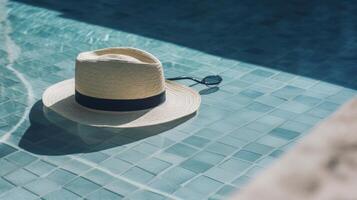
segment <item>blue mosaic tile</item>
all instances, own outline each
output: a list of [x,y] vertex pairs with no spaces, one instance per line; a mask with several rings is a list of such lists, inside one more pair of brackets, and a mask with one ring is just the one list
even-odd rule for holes
[[183,140],[184,143],[189,144],[193,146],[195,146],[199,148],[201,148],[205,146],[206,144],[210,142],[210,140],[203,138],[195,136],[191,136]]
[[37,177],[35,174],[33,174],[30,172],[23,169],[19,169],[11,173],[4,176],[5,179],[14,184],[20,186],[30,182],[38,178]]
[[272,115],[270,113],[267,115],[265,115],[256,120],[258,122],[273,126],[276,126],[284,122],[284,119],[283,118]]
[[134,194],[130,196],[130,199],[137,200],[145,199],[150,200],[165,200],[166,198],[166,197],[156,193],[150,191],[142,190],[140,191],[138,191],[134,193]]
[[270,114],[270,115],[278,117],[282,119],[294,119],[297,115],[296,113],[285,110],[279,109],[277,109],[273,111]]
[[207,128],[204,128],[199,131],[195,133],[195,135],[209,139],[213,139],[217,138],[221,136],[221,132],[211,129]]
[[10,190],[10,189],[14,188],[14,186],[5,180],[1,178],[0,179],[0,195]]
[[77,200],[81,199],[80,196],[77,195],[65,189],[60,189],[55,191],[54,191],[48,194],[43,197],[42,198],[42,199],[49,200],[60,200],[64,199],[69,200]]
[[161,177],[168,180],[172,183],[176,185],[179,185],[189,180],[197,174],[189,170],[185,169],[181,167],[174,167],[164,173]]
[[324,101],[326,102],[324,102],[317,106],[317,108],[319,108],[325,110],[331,111],[335,111],[340,105],[339,105],[335,103]]
[[328,97],[327,98],[328,100],[333,102],[336,103],[341,103],[341,104],[347,101],[356,95],[354,91],[353,90],[344,88],[345,89],[343,89],[335,94]]
[[286,144],[288,141],[284,139],[270,135],[266,135],[262,137],[257,140],[257,143],[262,144],[273,147],[279,147]]
[[206,151],[201,151],[191,158],[193,159],[204,162],[209,163],[214,165],[218,163],[224,159],[224,156],[223,156],[219,154],[214,153]]
[[235,95],[227,99],[227,100],[232,101],[234,101],[236,103],[244,106],[249,104],[250,103],[255,99],[242,94],[237,94],[239,95]]
[[269,77],[275,74],[274,73],[274,72],[266,70],[261,69],[257,69],[251,72],[252,74],[264,77]]
[[67,171],[63,169],[57,169],[51,173],[47,176],[47,178],[53,181],[59,183],[57,184],[63,185],[69,182],[75,178],[77,176],[71,172]]
[[303,123],[308,125],[312,125],[317,124],[320,120],[321,122],[321,118],[319,117],[314,116],[306,113],[305,113],[301,115],[300,115],[294,119],[295,121]]
[[274,96],[284,99],[290,99],[297,96],[305,91],[303,90],[305,89],[297,88],[299,87],[290,86],[287,86],[283,87],[283,88],[276,91],[272,93]]
[[266,104],[267,105],[272,106],[274,107],[279,105],[286,101],[286,100],[270,95],[265,95],[260,97],[256,99],[255,100],[255,101]]
[[247,106],[247,110],[248,109],[255,111],[264,113],[269,111],[273,109],[273,107],[260,103],[256,102],[253,103]]
[[252,179],[249,177],[244,175],[242,176],[241,176],[234,180],[232,183],[238,187],[241,187],[247,184]]
[[86,199],[91,200],[105,199],[106,200],[118,200],[123,199],[123,196],[117,194],[107,190],[103,188],[100,189],[95,191],[87,196],[86,195]]
[[285,129],[279,128],[277,128],[273,130],[270,133],[271,135],[282,138],[283,139],[290,140],[295,138],[301,134],[299,133],[298,132]]
[[181,199],[190,200],[205,199],[206,197],[207,196],[203,194],[193,190],[191,188],[185,187],[183,187],[181,188],[174,193],[174,195],[180,197]]
[[100,185],[105,185],[115,180],[116,179],[112,176],[108,174],[97,169],[94,169],[88,172],[83,175],[82,176],[87,179],[91,181]]
[[301,114],[299,113],[303,113],[310,109],[310,107],[300,103],[291,101],[292,102],[287,102],[283,104],[280,105],[279,108],[285,110],[296,113]]
[[223,196],[229,196],[235,192],[237,188],[234,187],[230,185],[225,185],[219,190],[218,190],[216,194]]
[[139,152],[146,154],[152,154],[158,151],[159,149],[159,148],[155,146],[145,142],[143,142],[137,145],[138,146],[133,147],[133,149]]
[[191,159],[184,161],[180,166],[184,168],[194,172],[197,173],[201,173],[207,170],[212,167],[213,167],[213,165],[208,163],[193,159]]
[[243,128],[243,129],[246,128],[250,130],[253,130],[258,132],[259,133],[263,133],[271,129],[272,129],[273,126],[271,125],[256,121],[254,121],[248,124],[244,127]]
[[172,164],[161,160],[156,158],[148,158],[148,159],[141,161],[137,166],[143,169],[144,169],[149,172],[156,175],[163,171],[172,165]]
[[309,110],[307,113],[313,116],[321,118],[324,118],[330,115],[332,113],[329,111],[317,108],[312,108],[314,109]]
[[247,160],[248,161],[253,162],[260,158],[261,156],[262,155],[253,152],[244,150],[241,150],[239,151],[233,155],[235,157],[243,160]]
[[20,187],[17,187],[13,189],[6,193],[2,196],[0,196],[1,199],[4,200],[20,200],[18,199],[25,200],[34,200],[39,198],[39,196],[37,196],[34,194]]
[[80,177],[78,177],[63,187],[74,193],[83,197],[96,190],[100,188],[100,186],[84,178]]
[[234,172],[230,171],[217,167],[213,167],[204,173],[205,175],[206,176],[223,183],[231,182],[238,174]]
[[173,140],[172,140],[168,138],[159,136],[154,136],[156,137],[152,137],[148,138],[146,142],[149,142],[147,143],[151,144],[156,147],[160,148],[164,148],[171,145],[173,142],[174,144]]
[[45,179],[37,179],[34,181],[30,183],[25,185],[25,188],[30,191],[40,196],[43,196],[47,194],[60,188],[61,186],[55,182],[52,181],[48,179],[43,178]]
[[138,167],[133,167],[124,173],[123,176],[128,178],[137,182],[144,183],[145,183],[151,180],[155,175]]
[[109,155],[99,152],[96,152],[92,153],[88,153],[81,156],[82,157],[85,159],[86,159],[93,162],[98,163],[103,161],[107,159],[108,157],[109,159]]
[[226,156],[229,155],[235,151],[236,149],[235,147],[218,142],[216,142],[211,144],[206,147],[206,150],[212,152],[222,155]]
[[63,162],[62,168],[71,172],[72,172],[76,174],[80,174],[86,171],[91,168],[87,165],[82,163],[82,162],[75,160],[70,160],[68,161],[64,163]]
[[253,142],[249,144],[242,148],[245,150],[252,151],[250,152],[255,152],[255,153],[264,155],[270,152],[273,148],[270,146],[266,146],[268,145],[261,144],[254,142]]
[[4,159],[0,159],[0,167],[1,165],[0,171],[0,175],[3,176],[6,174],[7,174],[17,169],[19,167],[14,164]]
[[289,83],[290,85],[295,86],[301,88],[308,88],[316,84],[317,82],[318,81],[308,78],[303,77],[299,77],[295,79]]
[[251,167],[246,173],[246,176],[253,177],[257,176],[258,173],[259,175],[259,172],[263,170],[263,168],[255,165],[256,166]]
[[223,185],[221,182],[215,180],[205,176],[200,176],[188,183],[185,187],[189,188],[199,193],[206,195],[216,190]]
[[122,173],[131,167],[132,165],[129,163],[116,158],[109,158],[101,163],[101,167],[102,165],[105,169],[106,168],[112,172],[118,174]]
[[[233,124],[232,124],[232,128],[228,130],[225,130],[225,132],[229,132],[234,130],[237,129],[237,123],[241,124],[245,124],[253,121],[262,115],[264,113],[253,111],[254,110],[242,109],[237,112],[233,114],[227,118],[226,119],[227,122],[225,123],[235,123]],[[226,124],[222,122],[222,125]]]
[[30,165],[26,166],[26,169],[31,172],[39,176],[45,175],[47,174],[56,168],[56,166],[49,163],[45,161],[41,160],[39,160],[39,161],[31,163]]
[[260,166],[262,166],[267,167],[271,165],[275,160],[276,162],[276,158],[274,158],[270,156],[266,157],[265,157],[261,159],[256,163]]
[[17,151],[17,149],[10,146],[6,144],[2,143],[0,143],[0,158],[4,157],[16,151]]
[[260,84],[253,84],[250,88],[250,89],[255,90],[264,94],[265,96],[265,94],[269,94],[275,90],[271,88],[266,86],[262,83],[258,83]]
[[33,156],[26,152],[22,151],[18,151],[8,156],[7,159],[11,162],[19,166],[25,166],[29,164],[37,159],[35,156]]
[[[249,128],[244,127],[239,129],[238,129],[231,133],[230,135],[242,141],[249,142],[255,140],[263,135],[264,134],[260,132]],[[246,143],[242,143],[243,146]]]
[[227,160],[218,166],[221,168],[232,172],[240,173],[244,171],[246,169],[251,165],[251,163],[246,161],[241,160],[232,158],[231,158]]
[[335,85],[324,82],[319,82],[319,83],[315,85],[310,89],[314,91],[318,91],[323,93],[334,94],[340,91],[341,89],[342,88]]
[[62,164],[70,160],[71,160],[71,158],[67,156],[48,156],[42,159],[46,160],[45,161],[57,166]]
[[251,98],[256,98],[262,95],[263,95],[263,93],[255,90],[249,89],[247,89],[239,93],[241,94]]
[[154,180],[148,185],[151,187],[170,194],[174,192],[181,187],[180,186],[180,185],[175,184],[168,180],[166,179],[158,178]]
[[121,153],[114,157],[116,157],[117,158],[128,162],[134,164],[140,161],[141,160],[142,160],[146,157],[145,154],[141,153],[137,151],[133,150],[130,149],[130,150],[125,151]]
[[280,150],[276,150],[274,151],[269,155],[276,158],[281,156],[284,152]]
[[293,100],[308,106],[314,106],[318,104],[321,100],[321,99],[314,97],[304,95],[300,95],[296,97]]
[[193,148],[183,144],[179,143],[172,146],[165,150],[165,152],[170,153],[176,155],[180,157],[186,157],[190,156],[197,151],[197,150]]
[[285,123],[280,126],[280,128],[282,128],[298,132],[303,132],[308,130],[312,127],[310,125],[295,121],[286,121]]
[[110,184],[105,186],[105,188],[118,194],[122,196],[126,196],[130,194],[138,189],[137,187],[127,182],[121,180],[117,180],[114,182],[110,183]]
[[225,136],[217,140],[217,141],[227,145],[234,146],[232,147],[238,148],[242,147],[245,143],[245,141],[238,139],[236,138],[238,137],[234,137],[230,135],[226,135],[228,136]]
[[265,77],[258,75],[257,75],[250,73],[251,74],[247,74],[241,77],[240,80],[245,81],[251,83],[256,83],[261,81],[265,79]]
[[294,78],[295,78],[295,76],[291,74],[283,72],[281,72],[279,73],[273,77],[271,78],[273,79],[281,81],[286,82]]

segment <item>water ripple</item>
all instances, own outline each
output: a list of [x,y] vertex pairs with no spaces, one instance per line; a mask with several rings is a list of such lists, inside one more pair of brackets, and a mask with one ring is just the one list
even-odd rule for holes
[[14,62],[17,60],[21,53],[21,48],[11,39],[10,34],[12,31],[11,25],[7,18],[8,14],[7,6],[7,0],[0,0],[0,26],[2,26],[4,31],[4,44],[7,55],[7,59],[8,63],[5,67],[14,73],[17,78],[21,81],[25,88],[27,92],[27,107],[25,111],[18,122],[7,132],[0,138],[0,142],[7,141],[13,132],[17,130],[20,125],[25,121],[30,111],[30,107],[34,102],[34,95],[33,90],[31,85],[21,72],[17,71],[13,66]]

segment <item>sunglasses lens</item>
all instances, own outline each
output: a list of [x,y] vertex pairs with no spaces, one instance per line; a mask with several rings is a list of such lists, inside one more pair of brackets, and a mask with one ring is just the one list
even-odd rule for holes
[[217,75],[209,75],[211,76],[206,76],[202,81],[205,83],[203,84],[210,85],[215,85],[219,84],[222,80],[222,77],[221,77]]

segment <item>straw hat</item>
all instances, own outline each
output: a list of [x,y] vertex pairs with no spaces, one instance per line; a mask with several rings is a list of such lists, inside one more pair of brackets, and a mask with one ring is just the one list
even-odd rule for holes
[[199,94],[192,89],[180,84],[170,81],[165,80],[162,66],[159,60],[148,52],[133,48],[107,48],[94,51],[80,53],[76,59],[75,74],[75,78],[63,81],[55,84],[46,89],[43,95],[42,100],[45,107],[54,111],[64,117],[78,123],[99,127],[122,128],[150,126],[165,123],[187,116],[196,112],[199,107],[201,99]]

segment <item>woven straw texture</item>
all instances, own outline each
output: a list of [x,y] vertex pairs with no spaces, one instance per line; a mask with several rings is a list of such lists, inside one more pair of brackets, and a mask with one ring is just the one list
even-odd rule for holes
[[156,95],[164,91],[165,88],[163,72],[161,63],[152,55],[146,52],[132,48],[109,48],[88,52],[84,52],[78,55],[76,62],[75,72],[76,90],[85,95],[99,98],[114,99],[140,99]]

